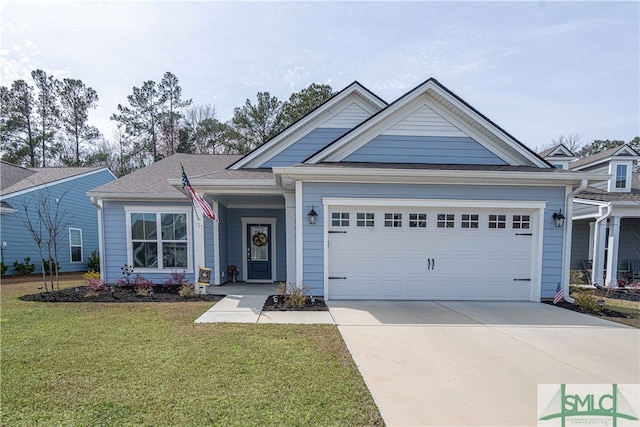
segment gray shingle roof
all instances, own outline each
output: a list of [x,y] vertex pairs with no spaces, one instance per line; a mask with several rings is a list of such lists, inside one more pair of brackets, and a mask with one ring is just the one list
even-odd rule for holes
[[593,187],[587,187],[587,189],[578,195],[577,198],[598,201],[610,202],[611,201],[632,201],[640,203],[640,173],[633,173],[632,176],[631,193],[612,193]]
[[[579,159],[569,164],[569,169],[575,169],[581,166],[588,164],[593,163],[611,156],[616,152],[620,150],[624,146],[622,145],[594,154],[590,156]],[[631,149],[631,147],[627,147]]]
[[98,170],[105,169],[102,167],[59,167],[37,168],[24,168],[4,162],[1,165],[1,174],[0,195],[6,196],[16,192],[51,183]]
[[92,190],[88,194],[97,193],[104,194],[108,193],[117,194],[157,194],[178,195],[182,192],[168,183],[169,179],[181,179],[181,163],[190,181],[194,181],[203,178],[210,178],[212,173],[222,171],[243,156],[237,155],[205,155],[183,154],[179,153],[163,159],[157,162]]

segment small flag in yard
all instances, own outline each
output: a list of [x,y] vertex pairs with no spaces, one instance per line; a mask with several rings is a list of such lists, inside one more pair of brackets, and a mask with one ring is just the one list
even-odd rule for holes
[[202,210],[205,216],[217,222],[218,220],[210,205],[200,196],[194,191],[184,170],[184,167],[182,167],[182,177],[183,189],[187,187],[190,194],[193,202],[198,204]]
[[556,304],[564,299],[564,297],[563,292],[559,283],[558,282],[557,289],[557,290],[553,300],[553,304]]

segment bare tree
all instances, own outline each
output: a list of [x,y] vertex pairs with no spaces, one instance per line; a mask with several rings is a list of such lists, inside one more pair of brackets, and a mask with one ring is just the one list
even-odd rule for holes
[[557,138],[552,139],[552,146],[556,146],[562,144],[567,148],[575,154],[579,149],[582,144],[581,141],[581,137],[577,134],[570,134],[566,135],[562,134]]
[[[52,291],[54,287],[54,277],[57,288],[59,289],[58,252],[59,246],[64,232],[70,226],[73,214],[61,206],[65,196],[73,189],[69,187],[54,195],[47,189],[34,191],[34,197],[23,201],[21,208],[18,213],[18,217],[27,230],[33,242],[39,253],[43,280],[46,290],[48,293],[47,272],[49,272],[49,277]],[[44,265],[48,262],[48,270]]]

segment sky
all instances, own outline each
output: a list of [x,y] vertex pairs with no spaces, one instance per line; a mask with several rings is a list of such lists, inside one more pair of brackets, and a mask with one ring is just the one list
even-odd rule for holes
[[545,147],[561,135],[577,134],[585,144],[597,139],[620,139],[628,141],[640,134],[640,2],[477,1],[345,2],[91,1],[60,1],[0,0],[0,85],[7,86],[19,78],[31,82],[30,71],[40,68],[60,79],[67,77],[79,79],[99,93],[98,108],[91,112],[90,120],[111,140],[115,123],[109,120],[119,104],[127,105],[127,95],[148,80],[159,82],[167,70],[178,76],[184,97],[195,104],[214,104],[219,121],[231,120],[234,108],[244,105],[247,98],[255,102],[257,92],[267,91],[283,100],[312,83],[329,84],[337,92],[356,80],[389,103],[432,76],[521,142],[534,149]]

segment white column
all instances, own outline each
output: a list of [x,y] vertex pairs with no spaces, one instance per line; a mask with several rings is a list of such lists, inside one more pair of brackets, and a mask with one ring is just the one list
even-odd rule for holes
[[606,236],[607,219],[596,223],[594,240],[593,263],[593,282],[602,285],[604,284],[604,273]]
[[285,203],[286,253],[287,276],[285,280],[289,283],[295,283],[297,279],[296,276],[296,201],[295,192],[284,192]]
[[193,246],[194,250],[194,282],[197,282],[198,278],[198,267],[205,267],[205,236],[204,217],[202,212],[193,208],[193,219],[194,231],[193,229],[194,242]]
[[[221,285],[220,253],[219,225],[219,222],[213,220],[213,244],[214,248],[213,252],[214,278],[213,285]],[[219,201],[214,201],[212,205],[213,210],[219,220]]]
[[295,190],[296,210],[295,214],[296,220],[295,224],[296,230],[295,234],[296,238],[296,285],[303,286],[303,225],[302,221],[303,217],[302,191],[303,185],[302,181],[296,181],[295,185]]
[[617,274],[619,244],[620,224],[621,217],[610,217],[609,233],[607,249],[607,257],[606,278],[605,283],[607,286],[618,287]]

